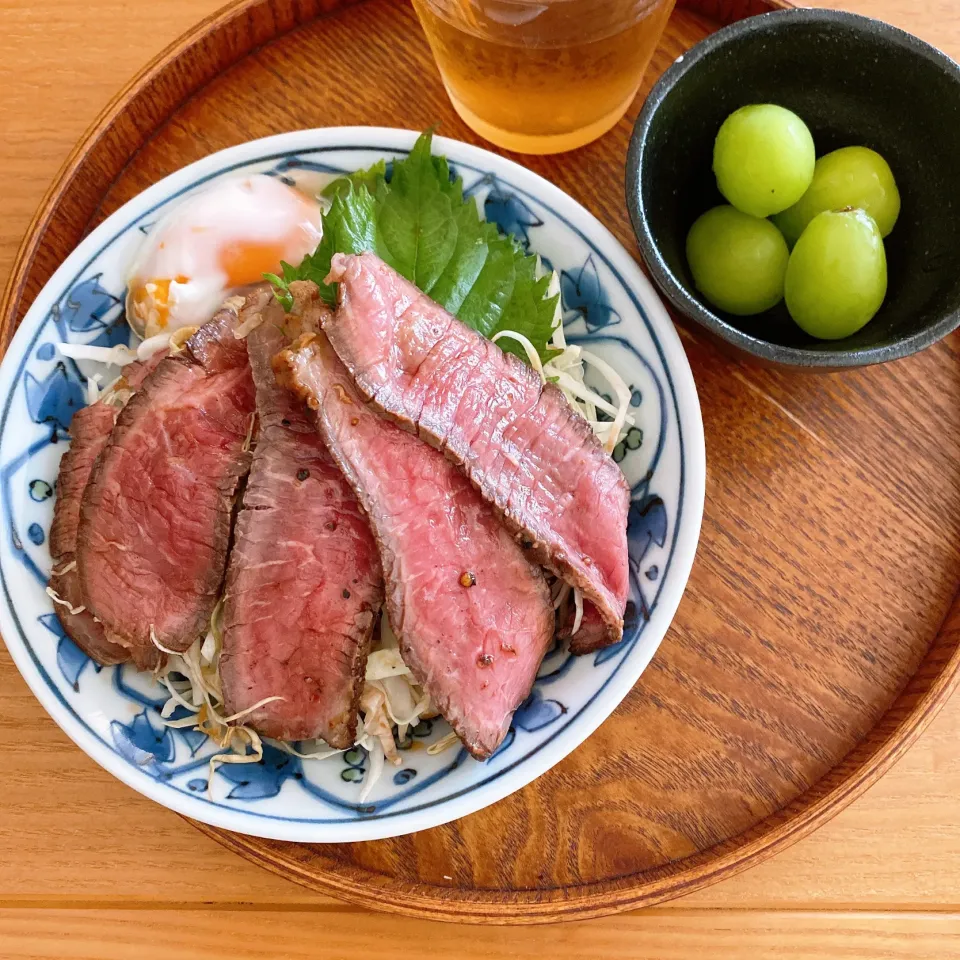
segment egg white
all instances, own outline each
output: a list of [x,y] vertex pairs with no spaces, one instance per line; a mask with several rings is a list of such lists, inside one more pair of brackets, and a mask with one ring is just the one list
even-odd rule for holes
[[296,264],[315,249],[321,237],[320,202],[273,177],[261,174],[220,180],[185,199],[157,223],[145,239],[130,270],[128,280],[127,316],[132,328],[143,338],[206,322],[223,300],[241,286],[258,281],[264,272],[280,272],[280,259]]

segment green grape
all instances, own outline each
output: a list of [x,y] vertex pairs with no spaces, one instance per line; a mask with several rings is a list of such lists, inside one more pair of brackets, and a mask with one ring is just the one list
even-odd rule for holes
[[798,201],[810,185],[814,173],[815,151],[813,139],[808,128],[798,116],[785,108],[772,104],[756,104],[743,107],[730,115],[721,126],[714,145],[713,168],[720,191],[731,204],[741,211],[757,217],[764,217],[783,211]]
[[874,219],[883,237],[887,236],[893,228],[900,211],[900,196],[890,167],[878,153],[866,147],[846,147],[829,153],[816,161],[812,183],[806,192],[796,204],[774,217],[774,221],[784,234],[791,247],[796,242],[809,222],[818,214],[827,210],[840,210],[848,208],[862,208]]
[[875,221],[861,210],[823,212],[813,218],[798,240],[789,259],[785,280],[786,305],[794,321],[811,336],[831,340],[847,337],[862,328],[878,311],[885,297],[887,285],[886,257],[882,237]]
[[718,206],[703,214],[693,225],[688,234],[686,246],[687,259],[697,288],[714,306],[735,315],[748,315],[762,312],[776,305],[783,297],[784,279],[789,253],[783,237],[771,222],[742,213],[731,206]]

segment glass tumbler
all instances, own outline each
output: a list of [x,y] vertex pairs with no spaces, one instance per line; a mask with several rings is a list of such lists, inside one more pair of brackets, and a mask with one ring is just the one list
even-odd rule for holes
[[674,4],[674,0],[413,0],[452,104],[465,122],[481,136],[504,148],[523,153],[549,154],[569,150],[590,142],[609,130],[623,115],[633,99]]

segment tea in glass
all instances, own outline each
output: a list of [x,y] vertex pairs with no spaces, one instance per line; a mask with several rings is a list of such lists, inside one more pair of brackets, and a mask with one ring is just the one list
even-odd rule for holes
[[576,148],[602,135],[621,118],[635,96],[675,0],[413,0],[453,106],[468,125],[485,138],[502,147],[524,153],[553,153]]

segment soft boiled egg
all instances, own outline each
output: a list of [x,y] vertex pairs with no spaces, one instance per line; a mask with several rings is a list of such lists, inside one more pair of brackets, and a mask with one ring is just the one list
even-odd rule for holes
[[141,247],[128,279],[127,314],[131,327],[142,337],[149,338],[181,328],[200,326],[209,319],[226,296],[237,289],[262,280],[263,273],[279,273],[281,260],[297,265],[315,249],[320,239],[320,207],[318,201],[270,176],[261,174],[219,181],[186,199],[154,226]]

